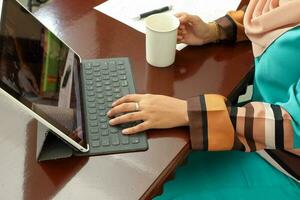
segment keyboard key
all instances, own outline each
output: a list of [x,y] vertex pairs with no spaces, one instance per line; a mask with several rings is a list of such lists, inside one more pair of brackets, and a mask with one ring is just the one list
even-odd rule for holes
[[106,108],[106,106],[104,105],[99,105],[99,110],[105,110]]
[[124,87],[128,86],[128,82],[125,80],[123,81],[121,81],[121,85]]
[[115,98],[118,99],[122,97],[122,95],[120,94],[115,94]]
[[107,70],[108,68],[108,66],[105,62],[104,65],[103,64],[101,69],[103,70]]
[[118,93],[120,93],[121,89],[119,88],[115,88],[114,87],[113,92]]
[[91,139],[94,140],[99,140],[100,138],[101,137],[97,134],[93,134],[92,136],[91,134]]
[[106,101],[102,98],[98,98],[97,101],[97,103],[102,104],[106,103],[104,102]]
[[93,80],[93,76],[91,75],[87,75],[85,76],[86,80]]
[[91,108],[96,108],[96,103],[90,102],[89,104],[88,102],[88,107]]
[[97,115],[95,114],[91,114],[90,116],[89,114],[89,119],[92,120],[96,120],[97,119]]
[[99,147],[100,145],[100,141],[92,141],[92,146],[95,147]]
[[92,69],[92,63],[85,63],[84,68],[86,69],[84,70],[88,70]]
[[120,83],[118,82],[114,82],[113,85],[115,87],[120,87]]
[[139,143],[139,138],[134,136],[130,138],[131,142],[131,143],[135,144]]
[[96,109],[88,109],[88,113],[90,114],[94,114],[97,113]]
[[116,66],[113,65],[109,67],[110,71],[112,72],[116,72],[117,70]]
[[101,82],[101,77],[96,77],[95,80],[97,82]]
[[95,98],[93,97],[88,97],[87,100],[89,102],[94,102],[95,100]]
[[106,116],[106,112],[104,111],[100,111],[99,114],[99,116]]
[[106,71],[102,71],[102,75],[109,75],[109,71],[105,70]]
[[112,89],[112,87],[110,86],[105,86],[105,90],[107,91],[111,91]]
[[105,123],[103,124],[101,124],[100,127],[102,129],[107,129],[108,127],[109,126]]
[[114,94],[110,91],[106,91],[105,94],[107,96],[112,96]]
[[94,96],[95,95],[94,91],[88,91],[87,94],[89,96]]
[[99,93],[103,92],[103,88],[99,87],[100,88],[96,88],[96,92]]
[[119,135],[111,135],[110,138],[111,136],[111,141],[112,145],[116,145],[115,146],[120,144],[120,142],[118,136]]
[[87,86],[86,89],[90,91],[94,90],[94,87],[92,86]]
[[109,131],[107,130],[101,130],[101,135],[104,136],[108,136],[109,135]]
[[100,122],[105,123],[103,122],[107,122],[107,118],[103,117],[101,117],[100,120]]
[[90,124],[91,127],[95,127],[98,126],[98,121],[91,121]]
[[93,81],[91,80],[87,80],[86,83],[88,85],[93,85]]
[[94,77],[101,77],[101,73],[99,72],[94,72]]
[[89,130],[90,133],[94,134],[99,132],[99,131],[98,127],[91,127]]
[[111,85],[110,81],[104,81],[104,85],[108,85],[107,86]]
[[100,66],[96,66],[95,68],[94,66],[94,72],[99,72],[100,70]]
[[112,73],[111,74],[112,77],[117,77],[119,75],[115,72],[114,72]]
[[124,61],[122,60],[118,60],[117,63],[117,65],[124,65]]
[[101,66],[100,63],[93,63],[93,67],[100,67]]
[[112,66],[110,65],[115,65],[116,62],[113,60],[112,60],[108,62],[109,65]]
[[99,98],[104,98],[104,96],[101,92],[100,94],[97,94],[96,97]]
[[114,133],[118,133],[119,132],[118,128],[114,127],[111,127],[110,130],[110,132],[114,134]]
[[102,85],[102,83],[101,82],[97,82],[96,85],[96,87],[101,87]]
[[119,81],[118,77],[113,77],[112,80],[114,82],[118,82]]
[[105,146],[110,146],[109,137],[103,137],[102,140],[102,145]]
[[112,102],[113,100],[113,98],[111,97],[107,97],[107,102]]
[[120,77],[120,80],[126,80],[127,78],[127,76],[125,75],[120,75],[119,79]]
[[91,70],[87,70],[85,71],[86,75],[91,75],[93,72]]
[[126,72],[124,71],[119,71],[119,74],[122,75],[126,75]]
[[121,136],[121,143],[125,145],[128,144],[129,144],[129,136]]
[[125,68],[126,67],[122,64],[123,65],[119,65],[118,68],[120,70],[124,70]]
[[109,80],[111,78],[108,76],[103,76],[103,80]]

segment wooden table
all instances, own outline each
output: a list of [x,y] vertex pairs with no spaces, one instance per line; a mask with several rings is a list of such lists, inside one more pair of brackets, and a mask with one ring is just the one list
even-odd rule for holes
[[[165,130],[154,130],[148,131],[149,141],[149,150],[143,152],[90,157],[86,158],[73,158],[37,163],[35,158],[36,148],[36,129],[37,123],[27,114],[19,110],[5,98],[1,96],[0,103],[0,155],[1,159],[0,170],[0,199],[47,199],[55,197],[57,199],[87,199],[120,200],[149,199],[157,193],[166,179],[186,157],[189,151],[189,142],[188,128],[180,128]],[[35,15],[48,27],[84,58],[98,58],[122,56],[126,56],[130,58],[132,64],[137,93],[151,93],[168,95],[185,99],[203,93],[218,93],[227,96],[249,70],[252,62],[252,55],[249,43],[241,43],[237,45],[219,45],[213,44],[200,47],[189,47],[177,53],[175,65],[161,69],[149,66],[145,59],[145,35],[93,9],[97,5],[104,1],[98,0],[54,0],[52,3],[40,9]]]

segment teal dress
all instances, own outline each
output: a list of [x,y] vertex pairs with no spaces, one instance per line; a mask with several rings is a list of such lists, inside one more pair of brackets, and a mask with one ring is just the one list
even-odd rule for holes
[[[300,184],[285,175],[273,167],[256,153],[247,153],[234,151],[228,152],[206,152],[194,151],[189,155],[187,164],[178,168],[176,172],[175,179],[168,182],[164,185],[164,190],[162,195],[155,198],[155,200],[184,200],[203,199],[207,200],[232,199],[253,199],[258,200],[263,199],[282,200],[286,199],[291,200],[300,200]],[[293,120],[293,126],[295,133],[295,148],[300,148],[300,47],[300,27],[296,27],[276,39],[260,57],[255,58],[255,71],[253,95],[253,101],[265,102],[282,106],[291,116]]]

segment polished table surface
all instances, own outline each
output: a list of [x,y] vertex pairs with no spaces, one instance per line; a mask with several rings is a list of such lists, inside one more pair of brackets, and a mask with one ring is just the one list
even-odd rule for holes
[[[35,158],[36,150],[36,130],[37,122],[23,111],[19,109],[1,95],[0,100],[0,154],[1,158],[0,171],[0,199],[47,199],[51,198],[60,199],[85,199],[90,198],[107,200],[136,199],[149,199],[158,192],[164,182],[174,170],[188,155],[189,149],[188,128],[178,128],[166,130],[152,130],[148,132],[149,149],[144,152],[78,158],[78,157],[38,163]],[[167,68],[156,68],[148,65],[145,59],[145,35],[93,9],[97,5],[104,1],[98,0],[54,0],[52,3],[42,8],[35,14],[42,22],[76,51],[83,58],[99,58],[125,56],[130,58],[136,87],[138,93],[151,93],[168,95],[185,99],[203,93],[218,93],[227,96],[244,76],[248,71],[252,62],[252,55],[249,42],[233,45],[227,45],[213,44],[200,47],[188,47],[177,53],[175,64]]]

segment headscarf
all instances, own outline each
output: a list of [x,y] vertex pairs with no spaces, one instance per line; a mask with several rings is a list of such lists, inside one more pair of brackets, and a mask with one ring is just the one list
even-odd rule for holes
[[245,14],[244,21],[245,31],[248,37],[252,42],[253,52],[255,57],[260,56],[268,47],[274,41],[280,36],[284,33],[293,28],[300,25],[300,0],[296,0],[284,1],[284,3],[279,0],[251,0],[248,6]]

